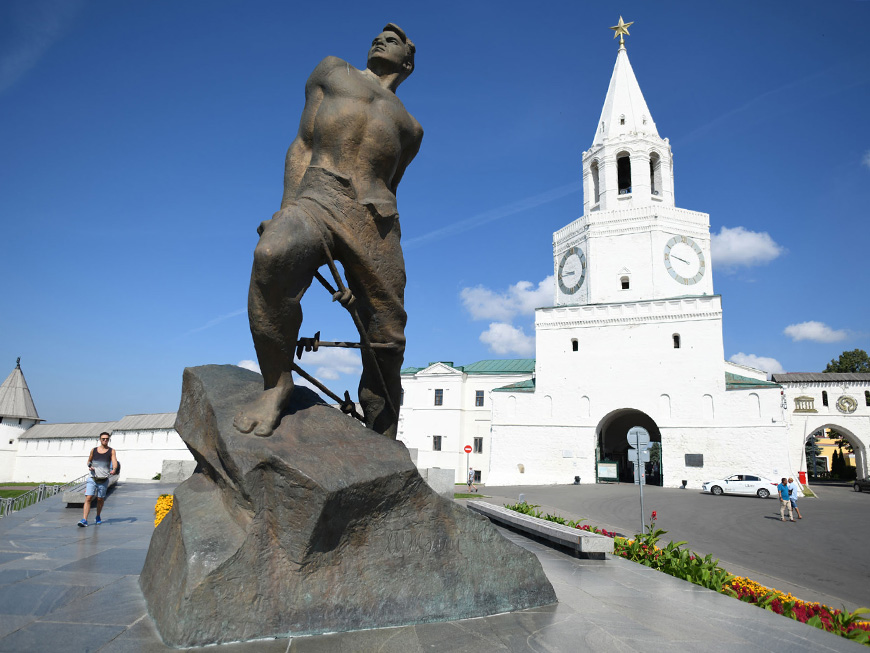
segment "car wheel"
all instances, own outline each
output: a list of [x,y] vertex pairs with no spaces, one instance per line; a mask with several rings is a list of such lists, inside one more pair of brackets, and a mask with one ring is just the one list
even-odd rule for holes
[[712,486],[710,492],[714,495],[719,496],[723,494],[723,489],[719,486],[716,485]]
[[859,484],[857,483],[856,482],[853,486],[854,490],[857,492],[861,492],[862,490]]
[[757,496],[760,498],[765,499],[769,497],[770,493],[767,489],[763,488],[762,488],[757,491]]

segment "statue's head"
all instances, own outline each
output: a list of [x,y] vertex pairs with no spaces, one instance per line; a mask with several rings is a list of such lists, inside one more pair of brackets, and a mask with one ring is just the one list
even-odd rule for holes
[[389,23],[373,41],[368,54],[368,68],[376,72],[394,67],[402,73],[400,79],[402,80],[408,77],[414,70],[414,64],[415,46],[402,29],[393,23]]

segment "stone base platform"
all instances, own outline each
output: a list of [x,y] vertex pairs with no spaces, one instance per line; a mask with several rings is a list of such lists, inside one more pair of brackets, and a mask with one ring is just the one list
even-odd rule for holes
[[306,388],[297,388],[287,415],[270,438],[241,434],[231,424],[238,409],[262,394],[262,377],[234,366],[205,366],[186,370],[176,428],[197,461],[197,473],[176,488],[173,509],[154,532],[140,581],[152,617],[166,644],[178,647],[425,623],[484,616],[552,604],[557,598],[536,557],[504,538],[488,520],[439,495],[422,480],[403,444],[378,434],[326,404]]

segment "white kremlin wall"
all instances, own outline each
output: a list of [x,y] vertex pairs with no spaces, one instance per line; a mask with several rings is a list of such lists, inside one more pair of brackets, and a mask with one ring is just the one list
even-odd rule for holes
[[13,482],[68,482],[87,474],[87,459],[91,450],[97,445],[100,430],[112,433],[110,444],[121,464],[120,481],[136,479],[151,479],[162,470],[164,460],[195,460],[173,426],[175,413],[168,414],[127,416],[119,422],[75,424],[45,424],[34,427],[20,437],[12,477]]

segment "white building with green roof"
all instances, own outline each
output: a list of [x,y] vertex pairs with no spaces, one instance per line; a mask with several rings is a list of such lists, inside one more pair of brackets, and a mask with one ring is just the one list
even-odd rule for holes
[[[425,367],[406,367],[401,371],[402,397],[398,433],[398,437],[408,448],[417,450],[417,465],[421,468],[455,469],[456,482],[465,482],[470,466],[479,481],[486,483],[489,475],[491,409],[493,391],[503,386],[530,381],[534,377],[535,359],[511,359],[507,360],[483,360],[457,367],[452,361],[436,361]],[[470,453],[465,452],[465,446],[472,448]]]

